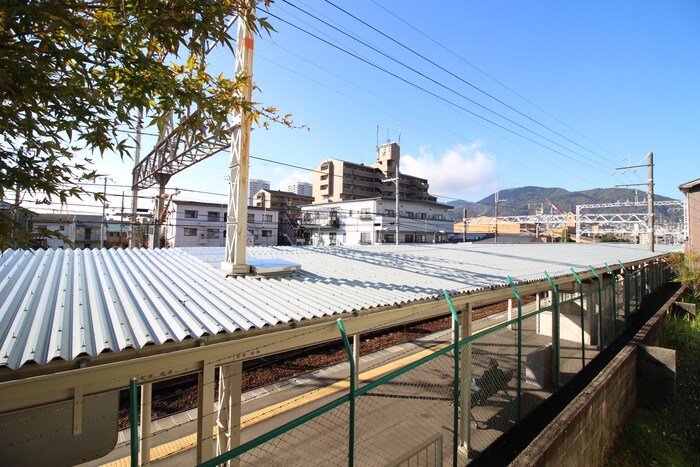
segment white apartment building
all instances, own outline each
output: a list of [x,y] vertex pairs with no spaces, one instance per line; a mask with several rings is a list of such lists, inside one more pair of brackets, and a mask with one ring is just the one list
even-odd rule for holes
[[[76,215],[66,214],[55,214],[39,213],[32,217],[33,231],[37,233],[44,229],[49,231],[58,232],[74,242],[76,241]],[[39,237],[37,240],[40,245],[47,248],[57,248],[61,249],[70,248],[72,247],[60,239],[51,237]]]
[[313,196],[313,184],[309,182],[298,181],[293,184],[288,185],[287,191],[299,195],[305,196],[309,196],[309,197]]
[[[193,247],[198,246],[221,247],[226,245],[227,204],[177,200],[173,200],[166,221],[166,246],[171,247]],[[272,246],[277,245],[278,217],[277,211],[249,206],[247,219],[248,245]]]
[[[308,244],[317,245],[349,245],[395,243],[396,222],[395,207],[395,199],[391,197],[377,197],[366,199],[351,200],[339,202],[308,205],[301,208],[304,215],[302,225],[306,230],[304,236]],[[404,199],[399,202],[399,243],[425,243],[444,242],[447,236],[452,234],[453,222],[449,217],[452,206],[430,201]]]

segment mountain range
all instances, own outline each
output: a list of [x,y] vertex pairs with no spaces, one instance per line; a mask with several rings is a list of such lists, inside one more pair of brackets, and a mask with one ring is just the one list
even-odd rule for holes
[[[499,216],[529,215],[539,213],[556,214],[557,209],[565,213],[569,211],[576,212],[576,206],[584,204],[600,204],[633,201],[645,202],[647,198],[646,191],[623,188],[602,188],[580,191],[571,191],[561,188],[550,188],[531,186],[499,190],[499,199],[498,212]],[[463,215],[463,209],[467,208],[467,217],[475,217],[480,215],[493,216],[495,212],[495,193],[475,202],[460,200],[449,201],[447,204],[455,207],[453,214],[453,220],[461,220]],[[656,208],[661,214],[675,217],[673,210]],[[655,201],[669,201],[674,199],[663,196],[655,195]]]

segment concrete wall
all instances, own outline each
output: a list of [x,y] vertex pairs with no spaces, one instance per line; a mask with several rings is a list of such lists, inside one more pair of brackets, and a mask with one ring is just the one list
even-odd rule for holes
[[566,408],[553,422],[549,424],[527,448],[512,462],[511,466],[525,467],[536,466],[601,466],[607,453],[622,430],[626,421],[637,403],[637,362],[638,344],[656,345],[661,331],[666,313],[677,297],[675,296],[650,319],[634,338],[607,366]]

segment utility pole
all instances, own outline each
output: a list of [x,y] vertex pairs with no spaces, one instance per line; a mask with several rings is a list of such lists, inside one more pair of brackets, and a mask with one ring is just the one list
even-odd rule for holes
[[[233,132],[231,144],[231,153],[229,165],[229,191],[226,230],[226,245],[225,258],[221,265],[221,269],[226,273],[232,275],[243,275],[250,272],[250,266],[246,264],[247,217],[250,141],[251,123],[249,112],[242,108],[235,118],[239,123]],[[247,26],[245,20],[239,18],[236,55],[235,76],[245,75],[245,84],[239,91],[239,97],[245,102],[252,102],[254,36]]]
[[[647,197],[648,211],[648,227],[649,231],[648,233],[649,251],[654,253],[654,243],[655,239],[654,226],[654,188],[653,165],[653,152],[649,152],[647,156],[647,164],[629,165],[625,167],[615,168],[614,171],[625,171],[629,169],[647,167],[648,173],[647,191],[648,199]],[[632,184],[616,185],[616,187],[643,186],[646,184],[641,183],[639,184]]]
[[649,240],[650,252],[654,252],[655,235],[654,232],[654,193],[653,160],[653,153],[650,151],[647,157],[648,173],[648,202],[649,224]]
[[466,242],[467,234],[467,209],[465,208],[463,208],[463,242]]
[[498,243],[498,206],[500,202],[504,202],[508,200],[500,200],[499,197],[499,191],[501,190],[497,190],[495,194],[495,230],[494,243]]
[[102,217],[101,230],[101,234],[100,239],[101,247],[106,247],[106,218],[105,219],[107,201],[106,199],[107,195],[106,191],[107,181],[107,177],[104,177],[104,183],[103,194],[105,198],[103,201]]
[[398,167],[397,165],[396,177],[389,179],[384,179],[384,182],[395,182],[395,243],[398,247],[399,243],[399,176]]
[[132,183],[132,203],[130,221],[130,239],[129,244],[130,248],[135,248],[137,245],[137,234],[136,229],[138,198],[138,188],[135,182],[136,178],[136,168],[140,162],[141,152],[141,138],[143,122],[142,118],[144,113],[140,110],[137,119],[135,144],[136,142],[134,157],[134,168],[132,178],[133,176],[134,183]]

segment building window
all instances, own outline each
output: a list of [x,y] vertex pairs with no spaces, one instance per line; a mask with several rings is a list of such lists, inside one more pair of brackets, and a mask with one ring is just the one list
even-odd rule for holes
[[363,244],[369,244],[371,243],[371,239],[370,232],[361,232],[360,237],[360,243]]
[[187,219],[193,219],[198,218],[198,211],[194,210],[185,210],[184,217]]
[[360,212],[360,218],[363,219],[371,219],[371,215],[370,210],[369,208],[362,208]]
[[255,215],[250,213],[248,213],[247,216],[247,222],[250,223],[254,223],[255,221]]
[[330,234],[329,232],[329,243],[331,246],[335,246],[337,241],[337,235],[335,232],[331,232]]
[[65,226],[61,225],[60,227],[59,225],[59,231],[65,231]]
[[425,219],[427,218],[426,213],[417,213],[417,218],[420,219]]
[[324,171],[329,169],[329,164],[325,163],[327,164],[322,164],[320,168],[320,170]]
[[322,175],[321,174],[320,180],[322,180],[323,181],[328,179],[328,175],[326,174]]
[[211,222],[219,222],[220,220],[220,214],[219,212],[215,212],[209,211],[208,213],[207,220]]
[[394,234],[385,233],[384,236],[384,243],[394,243],[395,241]]
[[322,185],[320,187],[321,190],[326,190],[328,189],[328,185],[326,184]]
[[197,229],[195,228],[184,228],[184,236],[197,236]]
[[415,213],[410,211],[406,211],[406,217],[411,218],[415,218]]
[[432,218],[434,219],[432,220],[443,220],[444,218],[445,217],[441,214],[433,214]]
[[215,239],[220,237],[220,233],[219,229],[207,229],[207,238],[213,238]]
[[86,240],[90,240],[92,236],[92,229],[90,228],[85,228],[84,233],[84,239]]
[[406,234],[405,237],[405,243],[414,243],[414,235],[412,234]]
[[264,237],[272,237],[272,231],[270,230],[262,230],[261,234],[263,238]]
[[395,215],[395,211],[391,209],[385,209],[383,215],[386,217],[394,217]]
[[425,243],[426,241],[426,236],[422,234],[417,234],[415,237],[415,242],[418,243]]
[[273,220],[273,215],[271,214],[264,214],[263,217],[263,222],[272,222]]

